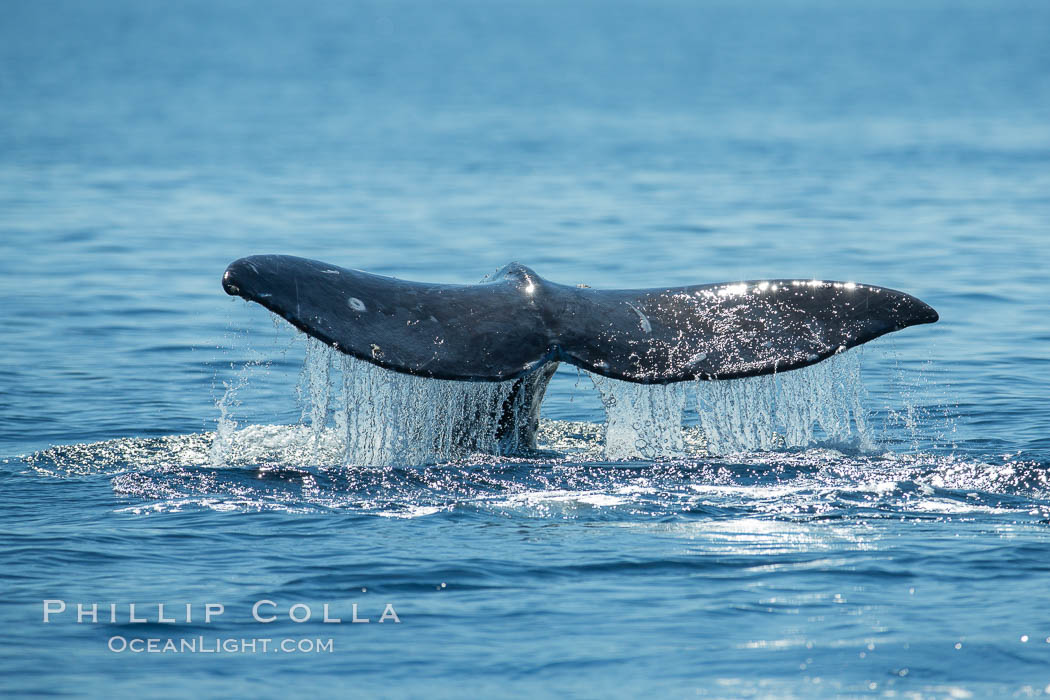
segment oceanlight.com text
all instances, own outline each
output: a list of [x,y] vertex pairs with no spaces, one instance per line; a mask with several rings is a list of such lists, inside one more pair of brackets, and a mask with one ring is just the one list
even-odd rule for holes
[[203,653],[238,654],[274,653],[291,654],[334,653],[334,642],[332,638],[227,638],[202,636],[182,638],[128,638],[118,635],[109,638],[107,646],[112,653],[151,654],[170,654]]

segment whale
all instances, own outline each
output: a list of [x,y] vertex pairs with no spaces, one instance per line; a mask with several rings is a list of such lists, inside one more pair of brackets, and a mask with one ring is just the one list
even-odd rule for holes
[[[392,371],[428,378],[472,382],[514,382],[514,389],[503,410],[509,414],[501,422],[502,437],[522,448],[534,447],[540,403],[557,366],[563,362],[604,377],[643,384],[726,380],[787,372],[806,367],[891,332],[939,320],[934,308],[908,293],[860,283],[807,279],[769,279],[644,289],[603,289],[549,282],[527,266],[512,262],[478,284],[444,284],[409,281],[289,255],[254,255],[233,261],[221,276],[225,293],[262,305],[303,332],[342,353]],[[511,405],[529,419],[510,420]]]

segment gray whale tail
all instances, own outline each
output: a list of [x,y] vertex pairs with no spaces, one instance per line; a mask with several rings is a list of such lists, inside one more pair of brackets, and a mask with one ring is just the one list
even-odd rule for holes
[[765,280],[656,289],[603,290],[563,285],[547,281],[528,268],[512,262],[486,282],[470,285],[435,284],[405,281],[292,256],[264,255],[242,258],[229,265],[221,281],[226,292],[265,306],[305,333],[346,354],[390,370],[428,378],[477,382],[515,381],[499,418],[500,453],[507,454],[534,449],[540,402],[559,361],[611,378],[645,384],[752,377],[802,368],[893,331],[939,320],[935,310],[916,298],[898,291],[860,284],[811,280]]
[[405,281],[292,256],[262,255],[238,259],[226,269],[222,282],[226,292],[263,305],[304,332],[342,352],[391,370],[420,376],[463,381],[503,381],[527,376],[547,363],[563,361],[601,375],[625,381],[650,384],[740,378],[788,371],[810,365],[895,330],[939,320],[937,312],[919,299],[899,291],[861,284],[812,280],[769,280],[636,290],[603,290],[563,285],[547,281],[528,268],[512,262],[484,283],[469,285],[435,284]]

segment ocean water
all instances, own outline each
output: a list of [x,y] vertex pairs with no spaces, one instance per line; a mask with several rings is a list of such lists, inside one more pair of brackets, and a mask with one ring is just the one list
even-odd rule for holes
[[[1050,7],[1041,2],[568,2],[54,2],[5,1],[0,33],[0,690],[6,696],[385,696],[1030,697],[1050,694],[1050,324],[1046,294],[1050,241]],[[472,454],[407,464],[348,465],[340,365],[262,309],[224,295],[218,280],[232,259],[255,253],[294,254],[408,279],[469,284],[515,259],[554,281],[622,289],[779,277],[851,280],[904,290],[935,306],[942,321],[885,337],[779,387],[742,383],[678,387],[679,394],[642,395],[561,366],[543,403],[542,454],[525,459]],[[194,641],[198,651],[133,652],[133,640]],[[272,648],[224,650],[223,641],[267,638]],[[685,432],[667,431],[666,415],[682,405]],[[98,605],[98,622],[77,621],[76,604]],[[44,623],[45,601],[66,603]],[[620,398],[606,420],[603,394]]]

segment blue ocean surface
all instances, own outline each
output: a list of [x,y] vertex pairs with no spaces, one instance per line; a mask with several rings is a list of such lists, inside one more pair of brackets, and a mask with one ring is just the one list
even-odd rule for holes
[[[1039,1],[531,2],[161,2],[10,0],[0,19],[0,695],[124,697],[319,696],[440,697],[1026,697],[1050,695],[1050,380],[1050,5]],[[614,459],[603,452],[604,407],[589,375],[562,364],[543,403],[542,454],[528,459],[479,455],[419,465],[347,465],[315,378],[325,368],[303,336],[259,307],[224,295],[219,277],[232,259],[259,253],[287,253],[407,279],[470,284],[515,260],[556,282],[622,289],[779,278],[856,281],[907,291],[937,308],[942,320],[875,340],[811,383],[832,377],[863,405],[848,441],[817,429],[806,445]],[[688,434],[703,437],[703,424],[690,387],[684,418]]]

